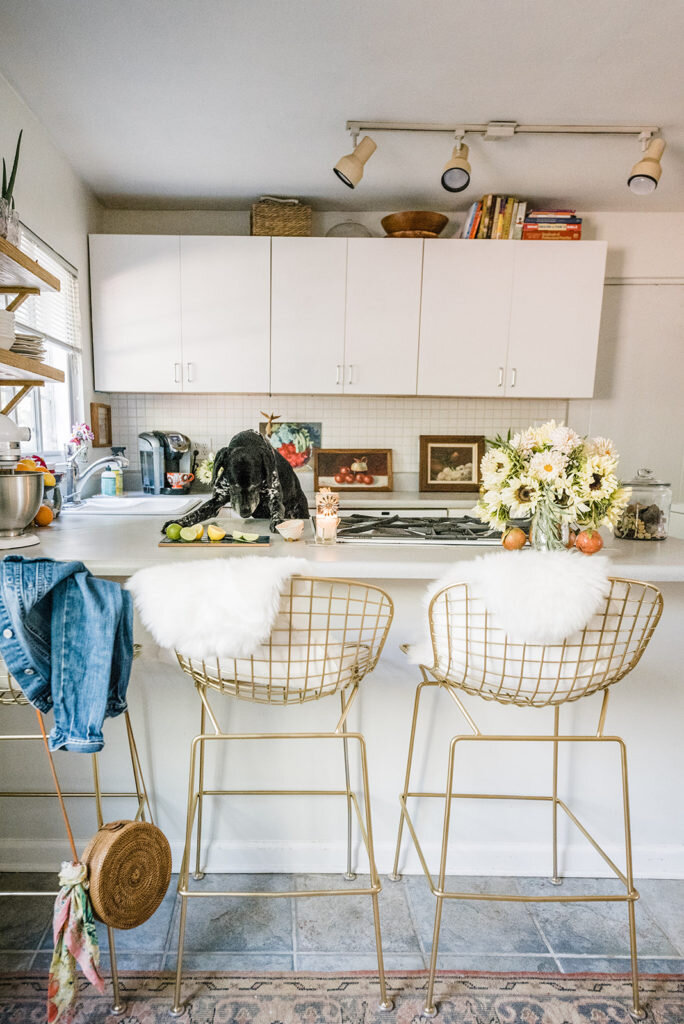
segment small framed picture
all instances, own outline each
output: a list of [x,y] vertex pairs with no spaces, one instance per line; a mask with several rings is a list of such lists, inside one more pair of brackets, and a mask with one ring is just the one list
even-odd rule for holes
[[393,487],[392,462],[392,451],[388,449],[316,449],[314,453],[314,490],[324,487],[329,487],[336,491],[391,491]]
[[91,427],[94,437],[92,441],[92,447],[111,447],[112,443],[111,406],[104,403],[90,403],[90,407]]
[[442,436],[420,435],[420,448],[419,487],[420,491],[446,492],[477,491],[480,485],[480,465],[485,445],[484,436]]

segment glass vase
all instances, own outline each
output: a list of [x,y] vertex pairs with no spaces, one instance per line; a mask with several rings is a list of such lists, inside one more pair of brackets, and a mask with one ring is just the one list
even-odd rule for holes
[[18,245],[20,233],[19,220],[16,210],[12,208],[10,203],[3,198],[0,198],[0,237],[4,238],[13,245]]
[[555,551],[567,549],[570,533],[569,526],[566,520],[560,517],[551,509],[543,503],[540,503],[531,520],[529,535],[529,540],[532,548],[541,551]]

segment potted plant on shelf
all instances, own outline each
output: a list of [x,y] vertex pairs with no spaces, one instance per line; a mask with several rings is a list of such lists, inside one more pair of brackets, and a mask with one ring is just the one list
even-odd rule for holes
[[18,216],[15,207],[13,195],[16,178],[23,128],[19,133],[12,168],[8,179],[5,159],[2,160],[2,192],[0,198],[0,237],[5,237],[11,244],[18,245],[20,229]]

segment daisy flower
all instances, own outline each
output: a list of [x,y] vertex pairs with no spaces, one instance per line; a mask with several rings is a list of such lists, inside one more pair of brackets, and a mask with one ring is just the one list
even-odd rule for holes
[[567,462],[567,456],[558,451],[550,450],[533,454],[530,460],[529,467],[530,476],[534,479],[543,482],[556,482],[563,475]]
[[484,485],[488,491],[497,484],[503,482],[510,471],[512,467],[511,459],[506,451],[496,448],[490,448],[483,457],[481,463],[481,472]]

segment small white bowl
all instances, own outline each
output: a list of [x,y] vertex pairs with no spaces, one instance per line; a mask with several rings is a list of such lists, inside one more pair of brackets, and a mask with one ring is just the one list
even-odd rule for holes
[[304,527],[304,520],[300,519],[293,519],[284,521],[275,527],[285,541],[296,541],[300,539],[302,535]]

